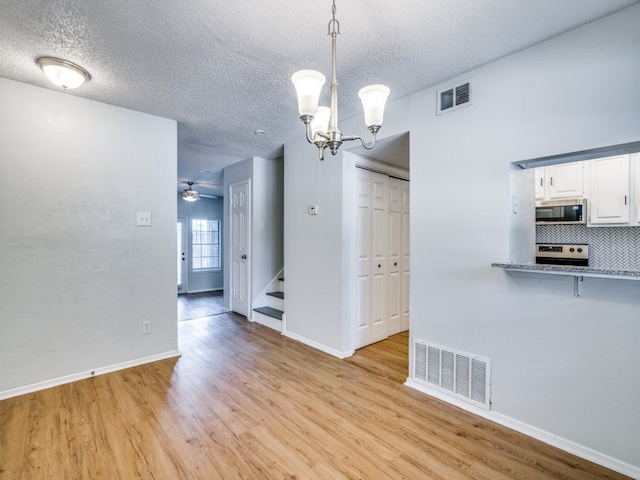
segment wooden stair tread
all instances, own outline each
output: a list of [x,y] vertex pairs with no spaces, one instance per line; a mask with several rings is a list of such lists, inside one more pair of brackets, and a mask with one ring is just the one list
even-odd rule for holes
[[274,291],[276,292],[268,292],[266,295],[282,299],[284,299],[284,292],[278,291]]
[[283,311],[274,308],[268,307],[259,307],[252,309],[256,312],[281,320],[284,313]]

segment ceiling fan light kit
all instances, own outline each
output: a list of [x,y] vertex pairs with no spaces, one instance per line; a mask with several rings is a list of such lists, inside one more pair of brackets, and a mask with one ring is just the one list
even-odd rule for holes
[[335,16],[336,12],[335,0],[332,7],[332,18],[328,25],[328,34],[332,39],[332,78],[330,88],[330,107],[318,107],[319,99],[322,88],[326,80],[322,73],[312,70],[300,70],[292,75],[291,80],[295,87],[298,99],[298,109],[301,119],[305,125],[307,142],[317,145],[320,160],[324,159],[324,149],[329,148],[332,154],[336,154],[342,142],[347,141],[359,140],[365,149],[372,149],[375,144],[376,135],[382,125],[385,105],[390,92],[389,88],[383,85],[370,85],[361,89],[358,94],[363,106],[366,126],[372,135],[372,141],[368,145],[360,136],[350,135],[344,135],[338,130],[337,80],[336,73],[336,45],[337,37],[340,33],[340,26]]
[[36,62],[51,82],[57,85],[65,90],[78,88],[85,82],[91,78],[90,74],[83,68],[78,65],[66,60],[52,57],[39,57]]
[[188,202],[194,202],[198,200],[199,198],[199,192],[195,190],[192,189],[193,182],[187,182],[188,184],[188,189],[183,190],[182,196],[183,200],[187,201]]

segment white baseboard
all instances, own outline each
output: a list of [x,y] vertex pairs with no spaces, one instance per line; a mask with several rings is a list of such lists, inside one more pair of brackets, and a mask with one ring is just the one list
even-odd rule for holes
[[526,435],[587,460],[636,479],[640,479],[640,467],[634,466],[589,448],[509,417],[495,412],[485,410],[430,388],[420,383],[408,378],[405,385],[458,407],[469,412]]
[[224,289],[222,288],[205,288],[207,289],[191,290],[184,292],[187,294],[200,293],[213,292],[217,291],[221,291]]
[[340,359],[344,359],[353,356],[354,351],[341,352],[331,348],[310,340],[306,338],[283,329],[282,334],[287,337],[300,342],[304,344]]
[[153,362],[181,356],[181,353],[177,350],[167,352],[103,367],[99,367],[92,370],[80,372],[73,374],[21,387],[0,392],[0,400],[6,399],[38,391],[69,383],[133,367]]

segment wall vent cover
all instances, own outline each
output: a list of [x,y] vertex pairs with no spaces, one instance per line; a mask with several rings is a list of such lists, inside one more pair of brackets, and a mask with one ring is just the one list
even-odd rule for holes
[[455,85],[437,91],[437,113],[438,115],[459,109],[473,104],[473,84],[471,80]]
[[413,380],[420,383],[485,409],[490,410],[490,364],[489,359],[449,349],[445,349],[416,339],[413,345]]

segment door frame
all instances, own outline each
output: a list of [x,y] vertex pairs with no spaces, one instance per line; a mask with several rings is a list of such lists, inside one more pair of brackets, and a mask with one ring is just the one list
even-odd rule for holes
[[189,256],[189,242],[188,227],[189,229],[188,221],[188,217],[184,216],[177,216],[177,223],[181,223],[182,225],[182,257],[181,283],[178,287],[177,293],[179,294],[188,292],[188,271],[190,254]]
[[[247,259],[246,262],[246,300],[242,306],[246,309],[246,316],[248,320],[252,321],[252,303],[251,299],[252,285],[252,251],[251,247],[252,243],[252,214],[251,191],[251,179],[248,179],[229,184],[229,249],[230,254],[229,265],[229,310],[235,312],[234,305],[234,270],[233,266],[234,258],[234,254],[233,250],[234,246],[234,233],[235,229],[233,211],[233,189],[246,184],[247,196],[246,235],[247,233],[246,244]],[[241,311],[236,313],[244,314]]]

